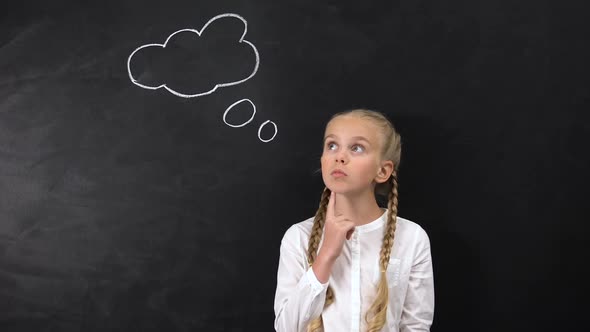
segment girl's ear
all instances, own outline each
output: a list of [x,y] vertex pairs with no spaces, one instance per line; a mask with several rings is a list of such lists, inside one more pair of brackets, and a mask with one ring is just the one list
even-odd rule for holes
[[393,172],[394,168],[394,163],[390,160],[386,160],[388,161],[383,161],[380,168],[379,169],[376,177],[375,180],[377,183],[383,183],[387,181]]

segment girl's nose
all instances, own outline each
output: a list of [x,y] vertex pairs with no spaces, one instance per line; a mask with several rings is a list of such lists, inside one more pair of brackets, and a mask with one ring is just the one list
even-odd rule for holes
[[339,163],[345,164],[347,159],[346,160],[346,156],[342,153],[340,153],[336,155],[336,162]]

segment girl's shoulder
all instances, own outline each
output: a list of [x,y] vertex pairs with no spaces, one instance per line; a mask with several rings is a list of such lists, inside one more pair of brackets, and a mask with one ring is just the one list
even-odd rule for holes
[[405,241],[427,244],[429,245],[429,238],[427,233],[422,226],[417,223],[405,218],[397,216],[395,236],[399,238],[402,237],[408,239]]
[[314,220],[314,217],[310,217],[310,218],[294,224],[289,227],[285,233],[283,237],[283,241],[287,240],[290,241],[295,241],[300,243],[307,242],[310,235]]
[[307,262],[305,257],[309,241],[309,238],[313,224],[314,218],[312,217],[305,220],[292,225],[285,232],[280,244],[281,255],[286,254],[298,256],[302,261]]
[[397,216],[396,225],[398,227],[411,232],[425,232],[423,228],[416,222],[410,220],[399,216]]

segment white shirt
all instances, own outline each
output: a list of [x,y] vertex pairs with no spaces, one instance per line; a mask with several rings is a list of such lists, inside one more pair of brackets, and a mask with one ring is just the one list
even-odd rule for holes
[[[321,284],[308,264],[306,256],[309,237],[313,223],[313,217],[293,225],[286,232],[281,243],[274,308],[275,314],[275,330],[281,332],[305,331],[310,321],[322,314],[325,332],[367,331],[365,315],[374,300],[380,275],[379,258],[387,215],[386,211],[381,217],[365,225],[357,226],[350,240],[345,241],[341,254],[335,262],[329,280],[326,284]],[[433,274],[429,239],[426,233],[420,226],[413,222],[398,216],[394,242],[387,272],[389,291],[387,319],[382,331],[408,332],[419,331],[429,331],[432,323],[434,311],[434,291]],[[322,312],[328,284],[334,289],[335,301]]]

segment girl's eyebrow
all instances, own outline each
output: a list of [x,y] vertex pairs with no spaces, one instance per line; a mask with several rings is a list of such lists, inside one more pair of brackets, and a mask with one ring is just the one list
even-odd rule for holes
[[329,138],[337,138],[337,136],[330,134],[324,137],[324,142]]
[[356,136],[352,137],[352,140],[364,141],[368,144],[370,145],[371,144],[369,140],[366,138],[362,136]]
[[[362,136],[355,136],[350,138],[352,139],[350,140],[364,141],[369,145],[371,145],[370,141],[366,138]],[[338,138],[336,135],[330,134],[326,136],[325,135],[324,142],[329,138],[333,138],[337,139]]]

